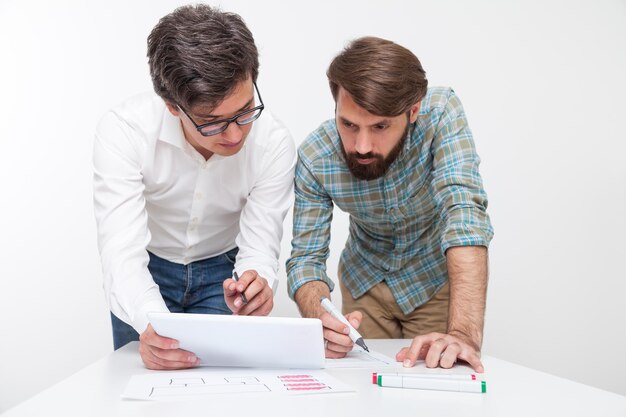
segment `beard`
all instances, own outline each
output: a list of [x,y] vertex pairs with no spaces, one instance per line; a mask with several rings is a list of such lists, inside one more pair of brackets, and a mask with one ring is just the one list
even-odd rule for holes
[[[358,179],[367,181],[377,179],[385,175],[388,169],[398,157],[402,151],[410,128],[410,123],[408,123],[402,136],[399,138],[398,142],[392,149],[386,157],[380,154],[370,152],[363,154],[356,152],[347,153],[345,149],[340,137],[341,150],[346,161],[348,168],[354,177]],[[368,164],[362,164],[358,161],[366,159],[374,159],[374,161]]]

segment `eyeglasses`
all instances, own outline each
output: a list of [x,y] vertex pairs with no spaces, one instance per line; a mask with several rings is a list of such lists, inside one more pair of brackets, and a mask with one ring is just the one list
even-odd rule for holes
[[189,119],[194,125],[198,132],[205,137],[212,136],[224,132],[233,121],[240,126],[246,125],[251,123],[258,119],[264,109],[264,105],[256,83],[253,82],[254,87],[259,100],[260,104],[251,109],[246,110],[230,118],[215,121],[199,125],[195,122],[187,112],[180,106],[178,107]]

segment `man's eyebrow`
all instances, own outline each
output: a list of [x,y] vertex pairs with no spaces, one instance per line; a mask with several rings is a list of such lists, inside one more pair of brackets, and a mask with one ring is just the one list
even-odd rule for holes
[[[391,120],[388,118],[384,118],[379,120],[369,125],[374,126],[382,124],[386,124],[387,125],[391,124]],[[344,123],[349,123],[357,126],[359,125],[351,121],[343,116],[339,116],[340,121]]]
[[344,123],[354,124],[356,123],[354,123],[348,119],[342,116],[339,116],[340,121]]
[[391,119],[387,118],[383,118],[370,125],[371,126],[382,125],[380,124],[386,125],[390,125],[391,123]]
[[[213,115],[209,114],[207,115],[203,115],[197,114],[196,116],[201,119],[205,120],[210,121],[218,119],[224,119],[226,118],[220,115]],[[252,98],[241,107],[234,113],[236,114],[242,111],[248,107],[249,107],[252,102],[253,102],[254,98]]]

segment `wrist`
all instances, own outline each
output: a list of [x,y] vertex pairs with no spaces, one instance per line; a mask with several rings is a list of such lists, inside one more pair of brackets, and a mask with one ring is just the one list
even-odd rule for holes
[[300,287],[295,294],[295,299],[302,317],[311,318],[319,318],[323,311],[320,301],[321,297],[325,297],[330,298],[330,288],[322,281],[310,281]]
[[467,330],[463,330],[458,328],[450,328],[447,333],[452,336],[456,337],[469,345],[479,352],[481,350],[482,340],[482,334],[478,334],[478,332],[472,332]]

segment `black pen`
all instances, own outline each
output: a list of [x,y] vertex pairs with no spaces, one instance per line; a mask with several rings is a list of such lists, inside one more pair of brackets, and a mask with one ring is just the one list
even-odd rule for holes
[[[242,292],[240,295],[242,302],[244,305],[248,303],[248,301],[244,293]],[[237,282],[239,279],[238,275],[236,271],[234,271],[233,274],[233,279]]]

